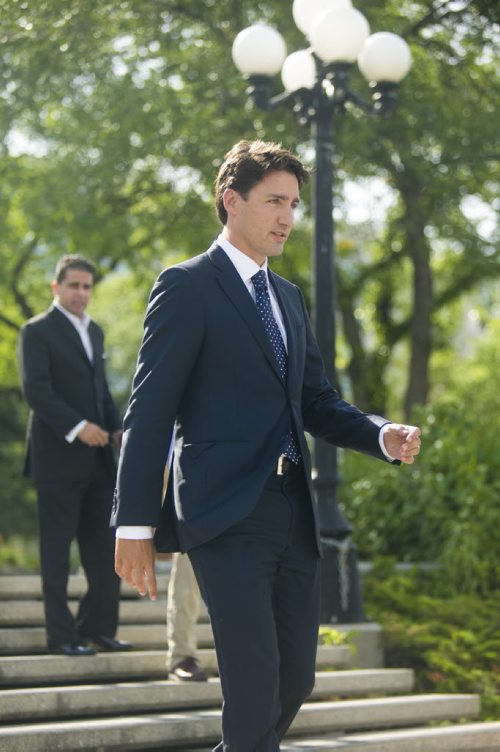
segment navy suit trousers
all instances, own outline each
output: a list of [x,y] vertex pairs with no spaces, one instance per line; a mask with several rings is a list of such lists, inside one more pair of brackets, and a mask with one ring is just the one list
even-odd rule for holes
[[320,565],[308,492],[302,469],[298,468],[284,476],[271,476],[258,503],[250,515],[212,540],[188,552],[211,618],[223,691],[222,740],[215,752],[277,752],[279,742],[314,685],[319,618]]

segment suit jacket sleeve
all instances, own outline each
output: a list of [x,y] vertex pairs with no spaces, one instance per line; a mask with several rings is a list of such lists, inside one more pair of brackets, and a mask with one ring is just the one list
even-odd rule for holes
[[125,419],[115,501],[116,511],[113,517],[113,525],[146,525],[157,526],[160,514],[165,467],[175,419],[184,390],[196,361],[204,331],[204,317],[201,296],[194,289],[190,273],[185,269],[173,267],[163,272],[152,290],[145,319],[145,328],[130,400]]
[[22,328],[20,336],[18,353],[23,393],[32,410],[61,438],[62,438],[85,417],[65,402],[53,388],[51,373],[49,344],[36,326],[28,324]]
[[90,325],[93,329],[96,337],[92,337],[94,352],[94,367],[100,369],[102,381],[102,406],[105,425],[101,426],[111,433],[121,428],[122,421],[110,392],[105,371],[104,348],[104,334],[102,330],[93,320]]
[[312,332],[303,297],[300,292],[306,328],[306,352],[302,396],[302,414],[305,430],[314,436],[340,447],[353,449],[381,459],[386,459],[379,445],[379,436],[380,428],[390,421],[380,416],[367,414],[342,399],[328,380],[318,345]]

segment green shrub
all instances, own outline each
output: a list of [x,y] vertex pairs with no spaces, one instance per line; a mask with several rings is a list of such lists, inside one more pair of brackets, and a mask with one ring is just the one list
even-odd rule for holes
[[0,573],[4,574],[13,573],[37,573],[39,570],[39,549],[38,540],[34,538],[26,538],[18,536],[12,536],[5,540],[0,534]]
[[0,389],[0,535],[7,538],[13,535],[37,536],[37,526],[36,494],[32,483],[23,477],[23,472],[25,453],[25,436],[28,411],[18,389]]
[[424,692],[478,693],[481,697],[481,716],[483,720],[500,720],[500,589],[487,599],[477,595],[449,595],[449,587],[439,571],[432,573],[413,572],[408,575],[396,575],[380,565],[365,580],[365,607],[370,616],[382,625],[386,666],[413,668],[416,674],[416,690]]
[[431,407],[420,410],[415,420],[422,428],[422,453],[414,465],[397,468],[351,453],[345,453],[341,466],[343,481],[339,493],[348,518],[354,526],[354,537],[362,558],[370,559],[377,556],[392,556],[401,561],[434,561],[444,565],[450,585],[460,592],[487,592],[500,586],[500,564],[498,554],[500,547],[500,455],[498,451],[498,431],[489,411],[476,412],[465,400],[455,405],[442,400]]

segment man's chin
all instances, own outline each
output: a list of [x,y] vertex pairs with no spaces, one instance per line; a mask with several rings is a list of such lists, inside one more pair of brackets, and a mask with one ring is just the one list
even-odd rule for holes
[[274,244],[269,253],[268,254],[269,257],[274,257],[282,255],[284,251],[284,245],[286,244],[282,243],[284,244]]

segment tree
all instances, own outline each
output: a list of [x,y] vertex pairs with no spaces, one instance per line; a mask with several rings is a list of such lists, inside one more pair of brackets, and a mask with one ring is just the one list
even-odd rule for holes
[[[3,0],[0,18],[3,64],[0,74],[1,187],[0,204],[7,230],[0,240],[0,255],[5,271],[2,288],[4,302],[0,325],[11,347],[19,323],[45,303],[47,284],[57,256],[66,251],[80,250],[96,260],[102,276],[125,265],[138,275],[206,247],[217,231],[210,196],[214,172],[226,148],[240,137],[280,139],[307,154],[310,134],[297,126],[290,112],[262,114],[248,106],[243,83],[230,60],[230,47],[237,31],[259,18],[280,27],[292,49],[304,43],[279,1],[243,3],[188,0],[139,3],[83,0],[42,0],[35,4]],[[493,199],[497,176],[494,163],[496,136],[494,109],[498,89],[493,50],[497,6],[487,0],[359,1],[374,28],[389,28],[402,34],[411,43],[415,64],[401,89],[399,109],[393,116],[379,121],[352,113],[338,119],[336,133],[338,205],[347,180],[381,176],[398,197],[382,231],[368,241],[354,228],[347,228],[349,240],[339,252],[339,299],[349,357],[346,368],[354,395],[363,406],[385,409],[387,372],[396,347],[403,341],[410,343],[405,412],[429,396],[429,359],[440,340],[437,312],[481,281],[498,276],[499,258],[491,237],[484,238],[462,208],[469,195],[487,203]],[[306,254],[293,245],[283,263],[296,279],[304,279]],[[374,310],[363,322],[372,331],[369,339],[362,329],[356,309]],[[15,151],[20,136],[29,138],[29,153]],[[301,240],[310,229],[306,212]]]

